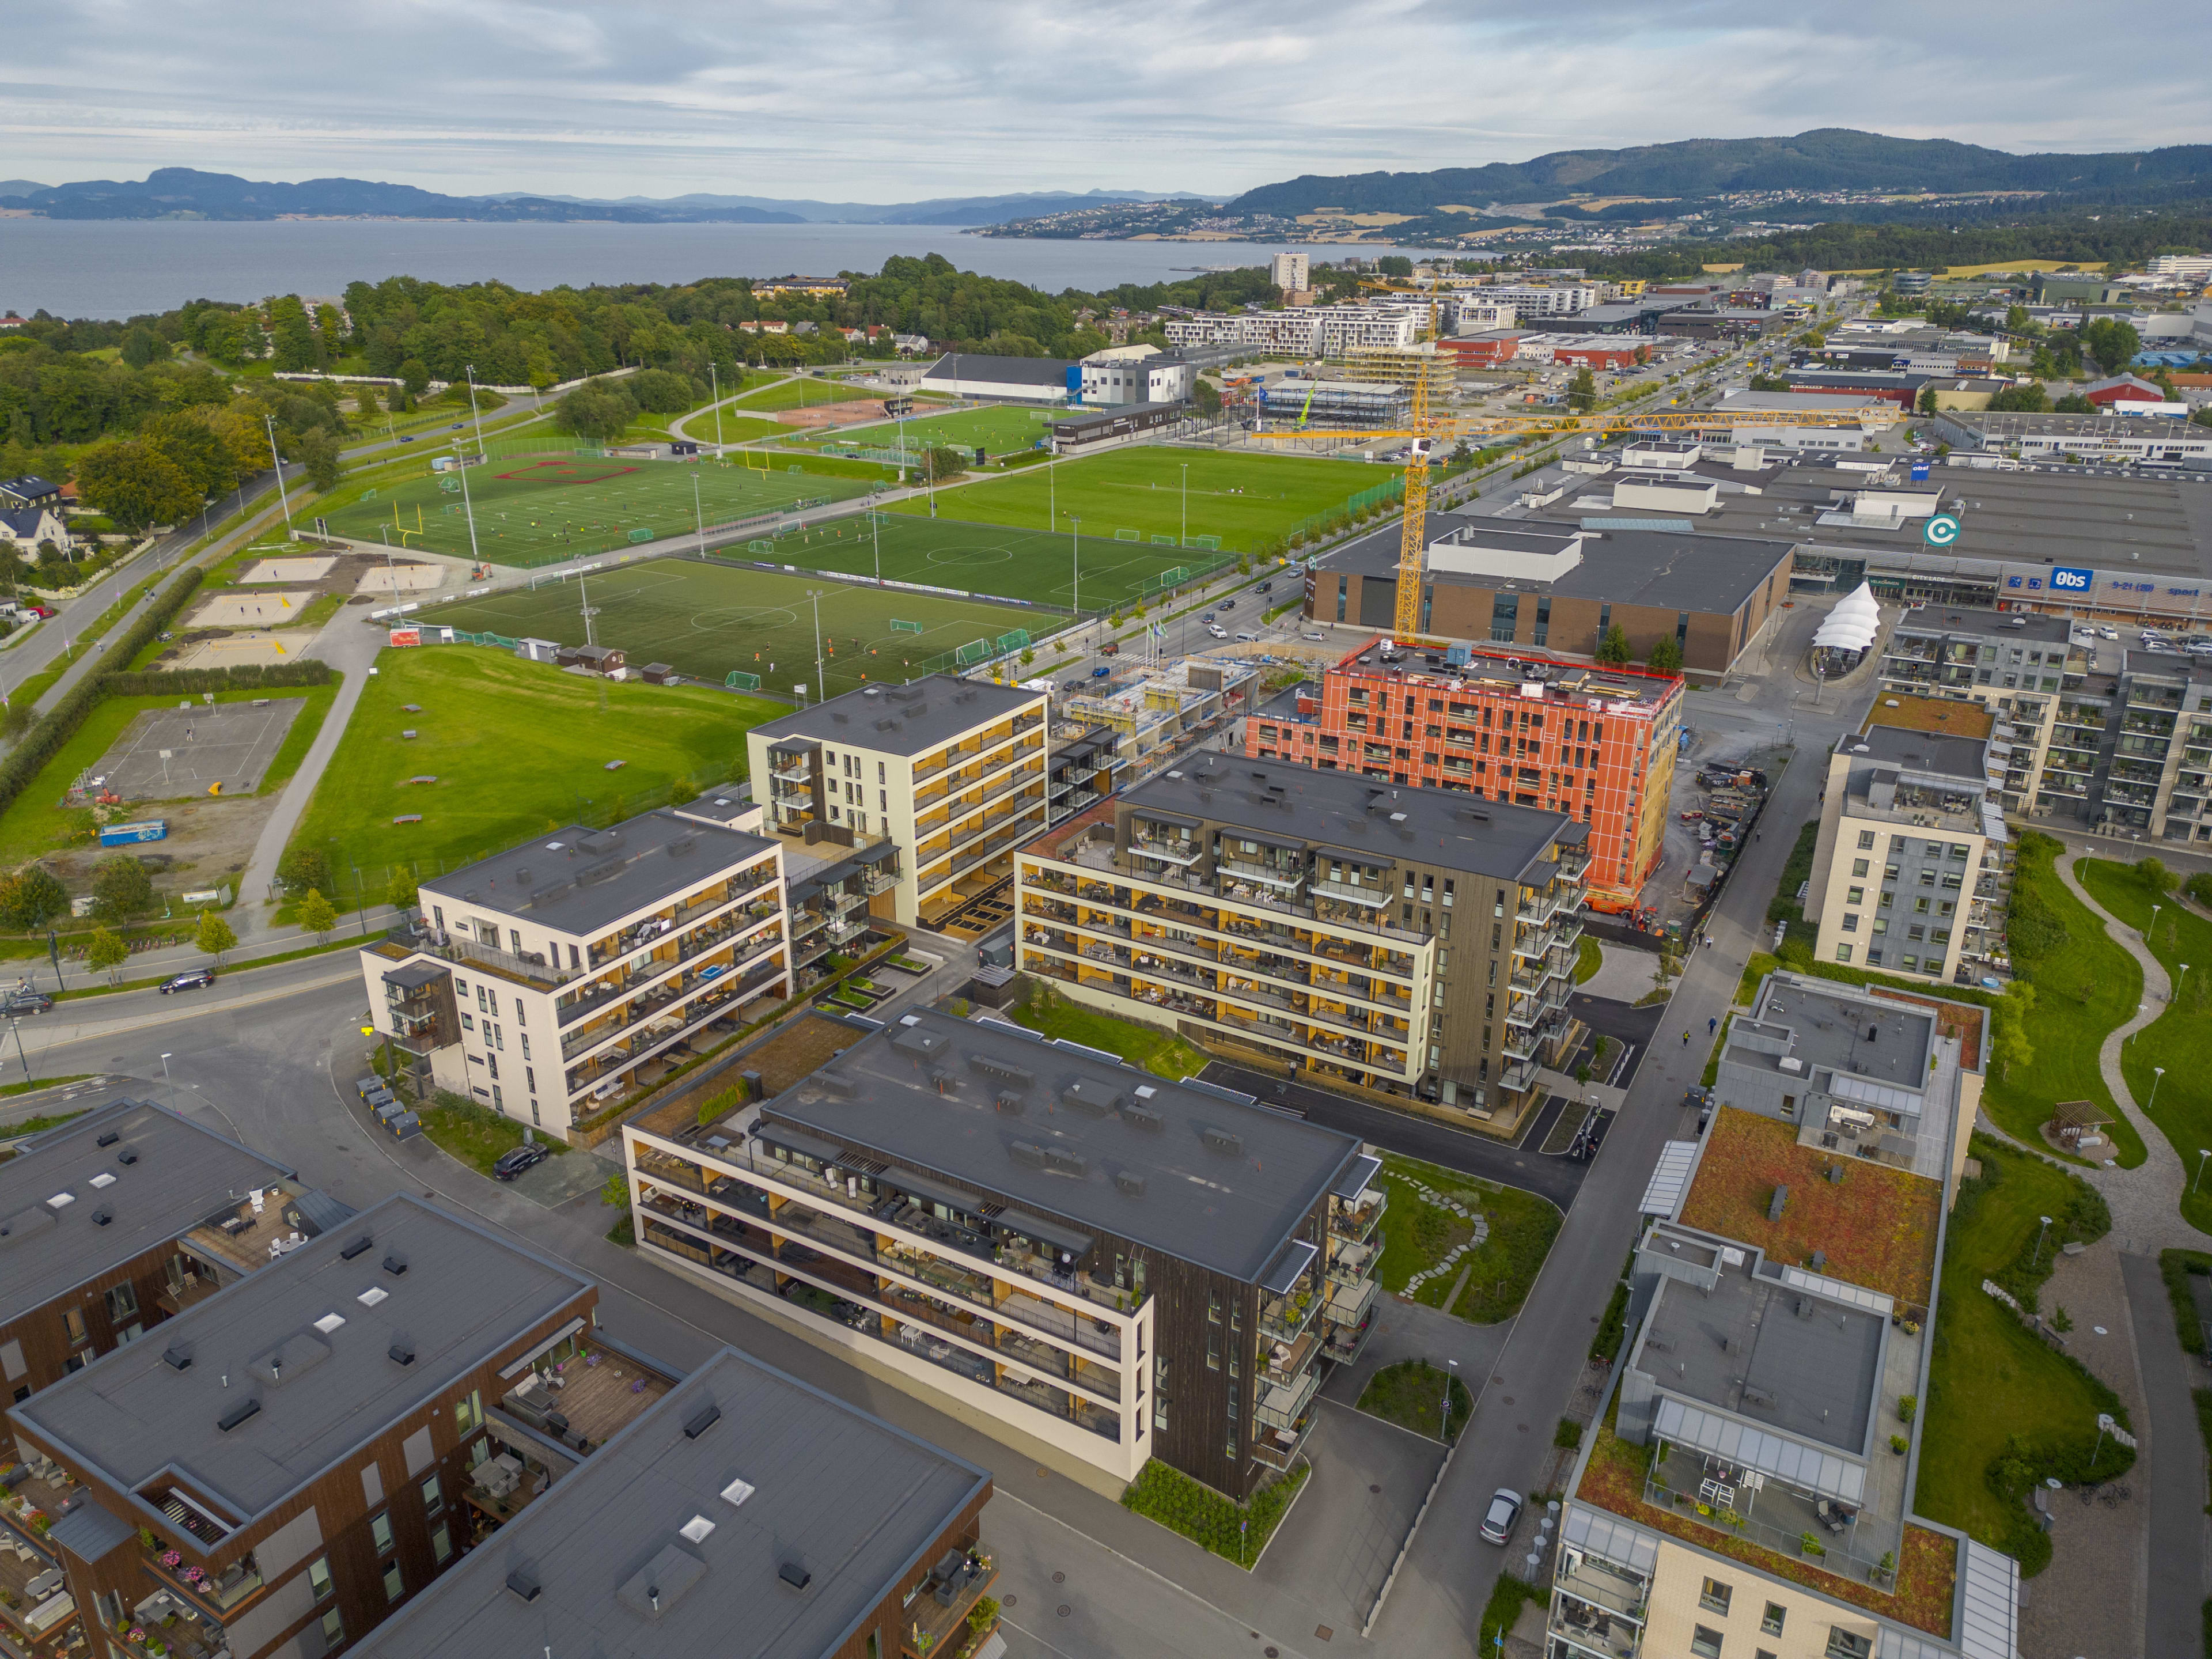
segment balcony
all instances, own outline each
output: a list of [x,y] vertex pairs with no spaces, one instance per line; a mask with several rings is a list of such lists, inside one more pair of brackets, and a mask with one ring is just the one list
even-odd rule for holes
[[1302,1282],[1285,1296],[1271,1299],[1261,1309],[1258,1328],[1263,1341],[1293,1346],[1311,1325],[1322,1309],[1323,1297],[1310,1285]]
[[926,1596],[918,1596],[902,1613],[908,1625],[901,1638],[901,1659],[939,1659],[957,1649],[970,1612],[995,1583],[998,1574],[978,1553],[954,1551],[936,1566],[924,1587]]
[[1353,1204],[1337,1203],[1331,1216],[1330,1229],[1336,1237],[1363,1245],[1371,1239],[1389,1200],[1386,1188],[1370,1188],[1363,1191]]
[[[775,904],[763,902],[718,920],[676,939],[674,955],[653,955],[631,967],[621,979],[611,976],[579,991],[573,999],[556,1002],[556,1021],[567,1027],[603,1006],[642,993],[657,980],[731,939],[767,923],[781,914]],[[738,959],[741,962],[760,953],[757,947]],[[622,953],[609,956],[612,961]]]
[[561,1059],[565,1064],[620,1035],[667,1019],[687,1024],[696,1017],[690,1009],[678,1009],[686,998],[740,972],[746,965],[782,949],[784,942],[777,936],[764,936],[739,951],[733,951],[729,963],[709,964],[696,972],[683,972],[672,979],[655,981],[649,988],[633,992],[623,1012],[593,1024],[565,1031],[561,1039]]

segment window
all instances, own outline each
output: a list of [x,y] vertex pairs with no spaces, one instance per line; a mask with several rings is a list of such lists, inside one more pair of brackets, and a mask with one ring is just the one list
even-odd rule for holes
[[1703,1581],[1699,1598],[1701,1607],[1724,1616],[1728,1613],[1732,1595],[1732,1587],[1706,1577]]
[[1869,850],[1874,848],[1875,842],[1875,833],[1870,830],[1862,830],[1858,836],[1858,848],[1862,850]]
[[1850,963],[1852,955],[1852,946],[1848,944],[1838,944],[1835,951],[1835,960],[1839,963]]
[[377,1553],[381,1554],[391,1552],[394,1547],[393,1535],[387,1511],[378,1514],[372,1518],[371,1526],[373,1545]]
[[430,1539],[434,1562],[441,1567],[450,1559],[453,1550],[450,1530],[447,1523],[441,1522],[431,1531]]
[[442,1491],[439,1476],[434,1472],[421,1483],[420,1490],[426,1515],[435,1516],[442,1508]]
[[344,1641],[344,1629],[342,1613],[334,1605],[322,1614],[320,1623],[326,1650]]
[[1860,916],[1855,911],[1844,915],[1842,920],[1842,931],[1848,933],[1856,933],[1858,929]]
[[1863,904],[1864,901],[1864,887],[1854,886],[1848,890],[1846,896],[1846,903],[1855,905]]
[[319,1601],[331,1592],[332,1580],[326,1557],[319,1557],[309,1565],[307,1576],[313,1599]]
[[66,1334],[71,1346],[82,1345],[89,1340],[88,1329],[81,1310],[72,1308],[64,1310],[63,1316]]
[[388,1603],[396,1603],[404,1594],[404,1577],[399,1565],[395,1560],[386,1565],[382,1575],[382,1584]]
[[110,1323],[119,1326],[136,1319],[138,1310],[134,1285],[126,1281],[110,1289],[104,1295]]
[[519,1034],[521,1054],[526,1061],[532,1059],[528,1036],[526,1033]]
[[1872,1659],[1873,1644],[1869,1638],[1832,1626],[1825,1651],[1828,1659]]
[[1851,874],[1854,878],[1864,878],[1869,873],[1869,861],[1865,859],[1853,860]]
[[1701,1625],[1693,1626],[1693,1633],[1689,1650],[1700,1659],[1720,1659],[1723,1640],[1720,1633]]
[[456,1437],[464,1437],[474,1431],[483,1423],[483,1412],[480,1390],[473,1390],[454,1401],[453,1409]]
[[1778,1636],[1784,1632],[1787,1610],[1780,1604],[1767,1602],[1765,1606],[1760,1626],[1762,1633]]

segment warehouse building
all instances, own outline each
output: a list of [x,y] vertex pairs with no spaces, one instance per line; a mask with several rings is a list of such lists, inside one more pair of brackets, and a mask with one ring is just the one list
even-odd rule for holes
[[918,383],[923,389],[946,393],[958,398],[990,401],[1064,404],[1076,401],[1082,391],[1080,365],[1062,360],[969,354],[947,353],[923,371]]

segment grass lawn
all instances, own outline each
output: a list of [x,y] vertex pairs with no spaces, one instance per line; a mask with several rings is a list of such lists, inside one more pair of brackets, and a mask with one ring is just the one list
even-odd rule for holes
[[[1357,1401],[1357,1408],[1435,1440],[1443,1429],[1445,1370],[1421,1359],[1410,1359],[1378,1370],[1370,1379]],[[1455,1441],[1472,1412],[1473,1400],[1467,1385],[1455,1376],[1449,1376],[1451,1399],[1448,1431],[1442,1437],[1446,1442]]]
[[[1058,511],[1057,527],[1066,529],[1071,517],[1081,520],[1085,544],[1109,542],[1122,530],[1142,536],[1218,536],[1223,551],[1249,552],[1309,514],[1338,509],[1355,493],[1382,484],[1396,473],[1387,467],[1312,458],[1182,451],[1144,445],[1063,465],[939,492],[938,512],[968,520],[1038,530],[1048,527],[1048,511]],[[927,504],[905,500],[892,510],[927,515]],[[1187,531],[1182,486],[1188,467]]]
[[[830,640],[822,658],[823,690],[834,696],[872,680],[902,684],[938,657],[981,640],[992,642],[1016,629],[1042,630],[1060,619],[985,601],[805,579],[793,574],[664,557],[574,579],[542,578],[534,587],[507,590],[425,611],[422,621],[509,637],[538,636],[568,644],[584,643],[580,599],[586,595],[596,612],[592,630],[598,641],[624,648],[633,665],[663,660],[686,675],[720,686],[732,670],[759,675],[764,688],[788,695],[793,684],[817,679],[816,615]],[[892,629],[893,620],[921,624],[921,633]],[[794,537],[778,545],[787,552],[799,544]]]
[[[1064,408],[1033,409],[1014,404],[960,410],[921,418],[908,417],[902,428],[909,449],[926,445],[948,445],[970,452],[979,446],[993,457],[1031,448],[1046,434],[1051,422],[1067,418],[1070,411]],[[902,424],[893,420],[822,441],[875,447],[893,448],[901,434]]]
[[[2122,1063],[2130,1091],[2139,1103],[2155,1099],[2150,1115],[2193,1175],[2198,1149],[2212,1146],[2212,926],[2167,894],[2156,894],[2126,865],[2085,857],[2075,866],[2077,876],[2100,905],[2124,925],[2147,935],[2149,947],[2179,990],[2157,1018],[2124,1044]],[[2201,1231],[2212,1231],[2212,1188],[2184,1194],[2180,1207],[2185,1218]],[[2155,902],[2160,906],[2154,928],[2150,909]]]
[[[386,653],[364,692],[292,843],[325,848],[337,872],[358,869],[369,892],[381,891],[396,866],[427,878],[579,818],[601,824],[655,800],[678,778],[708,786],[744,770],[743,732],[781,707],[715,690],[605,683],[484,649],[455,647]],[[420,813],[422,823],[394,824],[395,817]],[[435,775],[435,785],[410,785],[415,775]],[[610,774],[604,763],[619,757],[628,764]]]
[[770,411],[847,402],[878,401],[892,393],[890,388],[877,389],[847,386],[838,381],[803,375],[742,392],[728,401],[727,406],[742,410]]
[[860,480],[778,467],[768,471],[736,465],[525,454],[497,457],[468,471],[465,503],[459,474],[432,475],[419,459],[346,505],[323,508],[334,533],[374,542],[388,534],[393,542],[465,558],[471,550],[468,509],[473,510],[477,550],[487,561],[524,568],[694,532],[702,515],[709,527],[780,512],[799,500],[841,500],[865,494],[869,487]]
[[[2011,1452],[2034,1470],[2073,1479],[2092,1454],[2100,1411],[2121,1412],[2111,1395],[2068,1358],[2055,1352],[1980,1287],[1986,1279],[1997,1279],[2017,1294],[2046,1275],[2059,1240],[2045,1240],[2039,1267],[2021,1277],[2021,1258],[2034,1251],[2043,1215],[2073,1218],[2087,1185],[2055,1164],[1978,1133],[1972,1145],[1984,1173],[1963,1184],[1949,1223],[1920,1453],[1916,1509],[2021,1559],[2024,1573],[2041,1571],[2051,1549],[2022,1496],[2028,1483],[2014,1474],[2012,1496],[1992,1485],[1992,1465]],[[2098,1460],[2102,1474],[2118,1474],[2130,1455],[2108,1441]]]
[[1018,1023],[1049,1037],[1059,1038],[1118,1055],[1126,1062],[1174,1081],[1199,1074],[1210,1058],[1166,1029],[1120,1018],[1077,1002],[1048,987],[1040,985],[1030,999],[1011,1011]]
[[1602,949],[1595,939],[1586,935],[1579,941],[1576,964],[1571,975],[1576,984],[1586,983],[1598,971],[1602,963]]
[[1258,1560],[1274,1529],[1310,1472],[1310,1465],[1302,1462],[1287,1474],[1260,1487],[1247,1504],[1242,1505],[1164,1463],[1149,1460],[1121,1496],[1122,1505],[1178,1533],[1211,1552],[1248,1569]]
[[[418,1109],[423,1132],[439,1148],[488,1177],[497,1158],[523,1142],[523,1124],[442,1091],[434,1104]],[[572,1150],[556,1137],[541,1137],[556,1157]]]
[[[10,866],[73,844],[92,845],[95,832],[90,809],[72,809],[62,805],[72,780],[97,763],[142,711],[173,708],[179,698],[168,695],[108,698],[97,706],[72,737],[0,816],[0,862]],[[335,682],[321,687],[232,690],[216,694],[217,703],[249,702],[259,697],[301,699],[304,704],[256,793],[271,794],[295,774],[339,689]],[[130,804],[134,817],[143,805],[148,816],[158,816],[151,801]]]
[[1413,1275],[1437,1265],[1474,1235],[1472,1221],[1421,1197],[1417,1184],[1486,1217],[1490,1231],[1485,1243],[1465,1251],[1443,1272],[1425,1279],[1411,1292],[1415,1301],[1440,1309],[1464,1269],[1466,1285],[1447,1311],[1474,1323],[1496,1322],[1517,1312],[1564,1220],[1557,1207],[1531,1193],[1388,1152],[1380,1175],[1389,1199],[1380,1227],[1382,1250],[1376,1273],[1384,1291],[1402,1296]]

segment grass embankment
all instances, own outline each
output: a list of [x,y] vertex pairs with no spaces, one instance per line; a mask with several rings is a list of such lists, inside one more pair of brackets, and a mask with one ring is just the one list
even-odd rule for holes
[[[2154,880],[2139,866],[2083,857],[2075,867],[2077,878],[2098,904],[2124,926],[2136,931],[2166,970],[2171,999],[2155,1020],[2125,1042],[2121,1063],[2130,1092],[2168,1139],[2192,1175],[2200,1147],[2212,1146],[2212,924],[2186,908],[2163,886],[2164,871]],[[2212,1232],[2212,1190],[2201,1186],[2196,1192],[2185,1191],[2180,1203],[2183,1218],[2201,1231]]]
[[1178,1533],[1211,1552],[1248,1570],[1255,1564],[1310,1471],[1310,1465],[1301,1462],[1291,1472],[1260,1487],[1248,1503],[1241,1505],[1171,1467],[1154,1460],[1148,1462],[1121,1496],[1122,1505]]
[[1076,1002],[1049,987],[1039,984],[1030,1000],[1010,1011],[1018,1023],[1045,1036],[1116,1054],[1127,1063],[1171,1080],[1194,1076],[1208,1063],[1208,1057],[1168,1030],[1118,1018]]
[[[96,764],[142,712],[174,708],[179,699],[173,696],[111,697],[99,703],[72,737],[0,816],[0,864],[12,865],[70,846],[92,846],[97,838],[90,808],[70,808],[62,804],[73,781]],[[338,690],[336,680],[323,686],[232,690],[215,693],[217,704],[294,698],[303,704],[255,793],[270,795],[295,775]],[[157,801],[131,802],[132,813],[156,817]],[[199,790],[182,792],[176,799],[199,799]]]
[[[1444,1368],[1432,1365],[1425,1358],[1413,1358],[1380,1369],[1370,1379],[1357,1401],[1358,1409],[1430,1438],[1455,1443],[1472,1413],[1474,1401],[1467,1385]],[[1449,1419],[1446,1424],[1444,1398],[1447,1378],[1450,1392]]]
[[1576,964],[1572,973],[1573,983],[1583,984],[1592,978],[1602,965],[1602,949],[1595,939],[1586,935],[1579,941]]
[[[441,1091],[433,1104],[417,1109],[424,1135],[456,1159],[489,1177],[498,1158],[522,1143],[525,1125],[457,1096]],[[553,1155],[563,1155],[572,1150],[556,1136],[540,1136]]]
[[[397,866],[425,878],[579,819],[598,825],[664,802],[679,780],[703,786],[744,770],[743,729],[781,711],[780,706],[715,691],[588,679],[486,650],[455,646],[386,653],[366,688],[291,844],[325,849],[342,878],[356,867],[369,894],[381,893]],[[416,813],[421,823],[398,824],[393,818]],[[410,783],[416,776],[435,776],[435,784]],[[351,902],[347,881],[340,879],[341,898]]]
[[2114,1393],[2075,1359],[2053,1348],[1981,1285],[1995,1282],[2033,1311],[2063,1243],[2100,1238],[2111,1226],[2105,1202],[2084,1181],[2051,1162],[1978,1133],[1972,1142],[1982,1174],[1962,1183],[1948,1225],[1919,1465],[1916,1509],[2019,1559],[2027,1577],[2040,1571],[2051,1561],[2051,1547],[2028,1502],[2028,1493],[2047,1476],[2074,1484],[2109,1479],[2126,1470],[2135,1454],[2107,1438],[2098,1452],[2095,1417],[2106,1411],[2126,1423],[2126,1413]]
[[[1376,1268],[1379,1284],[1390,1295],[1405,1295],[1414,1275],[1450,1263],[1422,1280],[1410,1293],[1414,1300],[1475,1323],[1492,1323],[1517,1313],[1564,1220],[1557,1207],[1534,1194],[1418,1160],[1386,1153],[1379,1176],[1389,1197],[1378,1231],[1383,1251]],[[1489,1235],[1480,1245],[1470,1245],[1476,1212],[1487,1220]],[[1462,1206],[1468,1216],[1422,1197],[1421,1188]],[[1445,1307],[1464,1271],[1465,1285]]]

